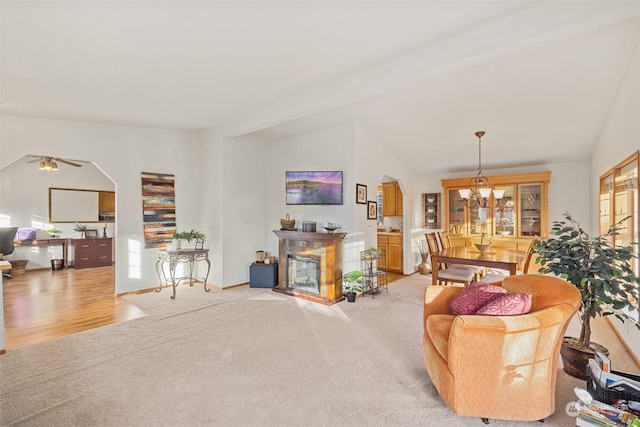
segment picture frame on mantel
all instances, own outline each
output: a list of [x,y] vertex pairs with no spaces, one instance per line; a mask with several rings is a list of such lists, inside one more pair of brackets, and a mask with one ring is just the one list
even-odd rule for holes
[[85,237],[88,238],[97,238],[98,236],[98,230],[96,229],[86,229],[85,232]]
[[377,219],[377,202],[375,201],[368,201],[367,204],[367,219],[369,220],[373,220]]
[[362,184],[356,184],[356,203],[359,204],[367,204],[367,186]]

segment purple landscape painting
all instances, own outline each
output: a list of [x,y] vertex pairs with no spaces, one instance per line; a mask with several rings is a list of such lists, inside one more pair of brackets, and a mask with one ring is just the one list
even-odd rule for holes
[[342,171],[286,171],[286,205],[343,205],[343,190]]

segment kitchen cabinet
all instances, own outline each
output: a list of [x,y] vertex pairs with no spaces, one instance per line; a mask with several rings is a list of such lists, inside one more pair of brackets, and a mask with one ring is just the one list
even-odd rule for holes
[[99,214],[105,215],[109,214],[113,215],[115,212],[115,192],[99,191]]
[[382,206],[383,216],[403,216],[403,195],[398,183],[396,182],[383,182],[382,201]]
[[532,236],[548,238],[548,186],[550,182],[550,171],[510,174],[487,177],[493,189],[504,190],[503,198],[499,200],[494,199],[493,194],[486,208],[475,206],[467,207],[459,194],[460,189],[469,188],[472,178],[445,179],[441,181],[444,192],[444,229],[449,231],[453,244],[470,246],[479,241],[483,233],[497,246],[526,250]]
[[399,233],[378,233],[378,249],[384,256],[379,261],[378,266],[379,268],[389,272],[403,273],[403,236]]
[[89,238],[85,239],[73,239],[74,255],[74,261],[73,266],[75,269],[104,266],[108,266],[112,264],[112,238]]

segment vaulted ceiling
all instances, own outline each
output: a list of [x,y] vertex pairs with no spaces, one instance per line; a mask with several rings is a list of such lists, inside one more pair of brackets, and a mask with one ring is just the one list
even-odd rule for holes
[[230,136],[255,135],[269,141],[329,126],[355,122],[422,174],[474,169],[477,165],[477,130],[484,130],[483,163],[484,169],[588,159],[640,43],[640,2],[634,1],[352,1],[51,1],[1,1],[0,6],[1,67],[0,84],[1,112],[5,114],[193,130],[216,126]]

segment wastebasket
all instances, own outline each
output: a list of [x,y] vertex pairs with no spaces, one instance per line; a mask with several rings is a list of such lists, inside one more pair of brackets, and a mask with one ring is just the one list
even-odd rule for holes
[[51,267],[53,271],[60,270],[64,269],[64,260],[62,259],[52,259],[51,262]]

